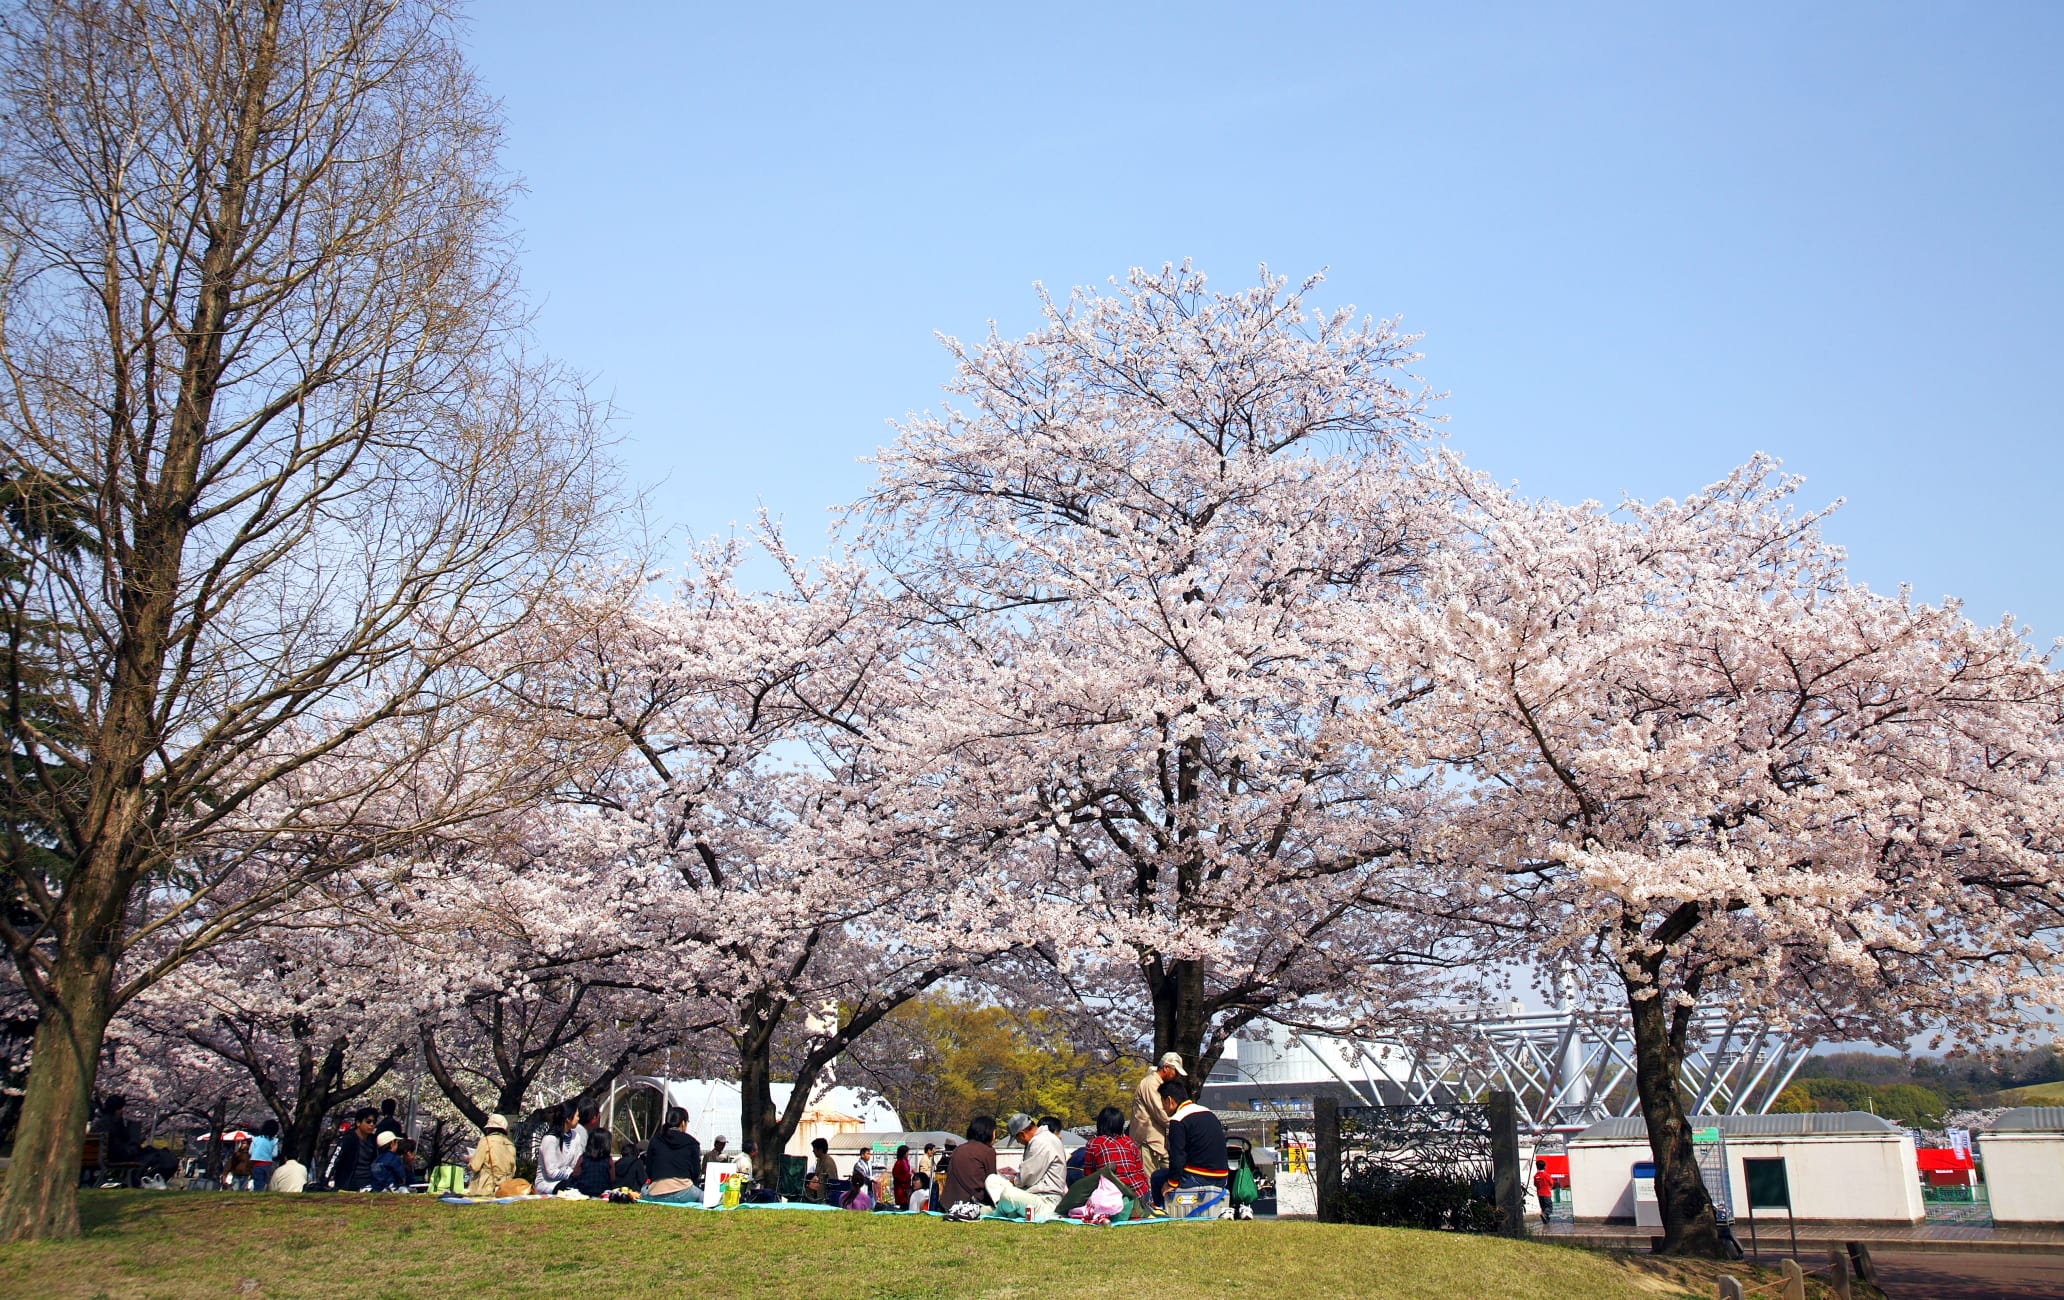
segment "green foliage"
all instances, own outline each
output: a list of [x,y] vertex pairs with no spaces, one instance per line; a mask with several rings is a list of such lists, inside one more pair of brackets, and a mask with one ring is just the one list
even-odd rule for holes
[[1900,1056],[1884,1052],[1848,1051],[1820,1054],[1809,1059],[1801,1069],[1799,1078],[1836,1078],[1879,1084],[1916,1083],[1946,1097],[1961,1094],[1981,1100],[1995,1092],[2064,1079],[2064,1051],[2053,1045],[2014,1052],[2005,1052],[1987,1056]]
[[78,783],[78,774],[60,766],[40,766],[31,755],[40,754],[48,765],[50,741],[83,748],[69,697],[76,683],[68,677],[62,644],[78,631],[50,619],[37,597],[38,570],[60,567],[99,551],[91,529],[89,500],[83,486],[61,482],[16,465],[0,464],[0,670],[7,689],[0,701],[0,741],[4,741],[4,771],[0,771],[0,851],[48,881],[62,877],[70,866],[57,810]]
[[1073,1040],[1063,1017],[1046,1010],[1019,1011],[934,993],[905,1004],[890,1015],[855,1049],[861,1078],[843,1077],[878,1091],[898,1110],[907,1129],[961,1132],[976,1114],[1001,1118],[1015,1110],[1060,1116],[1069,1126],[1089,1123],[1103,1105],[1128,1106],[1132,1088],[1144,1067]]
[[1770,1109],[1777,1113],[1870,1111],[1904,1127],[1932,1128],[1940,1125],[1950,1102],[1937,1091],[1909,1083],[1875,1084],[1852,1079],[1823,1077],[1798,1077],[1783,1090]]

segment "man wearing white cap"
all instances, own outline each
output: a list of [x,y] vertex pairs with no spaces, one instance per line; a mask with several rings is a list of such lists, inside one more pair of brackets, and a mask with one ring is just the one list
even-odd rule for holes
[[1167,1166],[1168,1113],[1162,1103],[1160,1091],[1162,1083],[1187,1076],[1180,1054],[1173,1051],[1162,1054],[1156,1067],[1145,1075],[1136,1089],[1129,1130],[1130,1135],[1140,1147],[1148,1176]]

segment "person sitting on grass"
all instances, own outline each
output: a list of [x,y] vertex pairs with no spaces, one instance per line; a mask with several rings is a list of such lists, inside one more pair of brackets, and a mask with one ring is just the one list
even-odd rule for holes
[[1226,1187],[1230,1178],[1229,1155],[1222,1123],[1213,1112],[1190,1100],[1187,1086],[1179,1079],[1163,1083],[1160,1094],[1168,1116],[1168,1168],[1153,1172],[1150,1183],[1156,1207],[1164,1205],[1167,1187]]
[[598,1197],[605,1196],[613,1184],[612,1141],[610,1131],[599,1124],[599,1112],[591,1112],[583,1118],[587,1137],[580,1163],[571,1184],[585,1196]]
[[409,1184],[407,1171],[399,1151],[400,1136],[391,1130],[382,1130],[374,1140],[378,1153],[373,1162],[369,1184],[366,1189],[371,1192],[409,1192]]
[[897,1149],[891,1172],[891,1181],[894,1204],[899,1210],[906,1209],[915,1185],[915,1178],[908,1145],[900,1145]]
[[626,1150],[614,1159],[611,1186],[612,1190],[627,1190],[642,1194],[647,1182],[647,1176],[642,1156],[635,1145],[627,1145]]
[[539,1145],[538,1173],[534,1188],[541,1194],[552,1195],[573,1178],[585,1148],[587,1131],[580,1123],[579,1111],[573,1103],[567,1102],[555,1107],[550,1130]]
[[307,1176],[306,1166],[288,1155],[276,1163],[267,1184],[266,1191],[281,1193],[301,1193],[306,1186]]
[[992,1203],[999,1209],[1020,1213],[1030,1222],[1042,1222],[1053,1217],[1056,1206],[1066,1192],[1066,1154],[1059,1137],[1023,1112],[1010,1117],[1009,1130],[1023,1146],[1019,1168],[1009,1178],[1000,1174],[990,1176],[985,1184]]
[[377,1154],[375,1142],[377,1113],[371,1106],[359,1109],[334,1146],[328,1168],[328,1182],[335,1191],[363,1191],[370,1181],[372,1164]]
[[993,1204],[987,1189],[987,1181],[997,1171],[997,1156],[992,1144],[996,1133],[996,1123],[993,1117],[984,1115],[971,1120],[966,1130],[967,1140],[953,1149],[948,1160],[943,1189],[936,1209],[949,1210],[963,1202],[986,1206]]
[[1085,1176],[1104,1172],[1132,1197],[1144,1201],[1150,1196],[1142,1152],[1137,1142],[1127,1134],[1125,1114],[1115,1106],[1106,1106],[1096,1117],[1096,1134],[1084,1148],[1083,1172]]
[[871,1211],[875,1205],[871,1181],[864,1178],[855,1178],[850,1180],[850,1187],[839,1205],[843,1209],[861,1211]]
[[812,1172],[816,1175],[818,1190],[810,1199],[818,1203],[823,1203],[830,1187],[839,1177],[835,1160],[829,1155],[827,1138],[819,1137],[812,1140],[811,1145],[814,1167]]
[[699,1199],[703,1173],[700,1143],[688,1130],[689,1115],[684,1108],[672,1106],[665,1111],[663,1129],[655,1136],[646,1153],[644,1173],[647,1180],[646,1193],[648,1199],[680,1197]]
[[472,1176],[467,1189],[469,1197],[492,1198],[503,1181],[514,1177],[516,1169],[516,1151],[509,1137],[507,1120],[500,1113],[487,1116],[482,1137],[469,1158],[467,1167]]

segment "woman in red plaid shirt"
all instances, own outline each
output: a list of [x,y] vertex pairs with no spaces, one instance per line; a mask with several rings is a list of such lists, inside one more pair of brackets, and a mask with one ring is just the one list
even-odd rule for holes
[[1083,1176],[1090,1176],[1102,1170],[1119,1183],[1134,1197],[1144,1202],[1148,1195],[1148,1184],[1139,1146],[1126,1132],[1124,1115],[1116,1106],[1107,1106],[1098,1115],[1096,1121],[1097,1135],[1088,1142],[1083,1163]]

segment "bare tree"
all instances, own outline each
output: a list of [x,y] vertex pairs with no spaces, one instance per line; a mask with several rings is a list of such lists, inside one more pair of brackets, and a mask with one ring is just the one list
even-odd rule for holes
[[75,1234],[76,1184],[97,1056],[110,1016],[153,979],[321,874],[515,798],[541,772],[547,746],[492,716],[497,686],[526,667],[507,639],[594,548],[613,509],[594,411],[566,372],[527,354],[497,153],[499,118],[461,60],[450,15],[426,0],[42,0],[0,20],[0,480],[29,485],[49,509],[6,512],[8,645],[4,940],[40,1016],[1,1217],[0,1239]]

